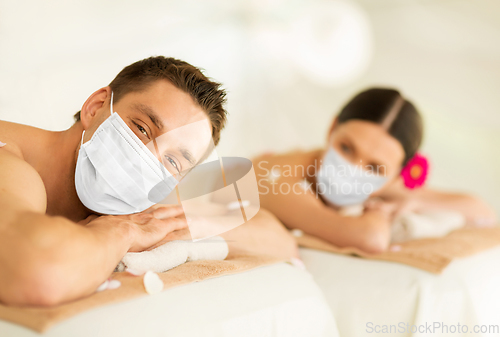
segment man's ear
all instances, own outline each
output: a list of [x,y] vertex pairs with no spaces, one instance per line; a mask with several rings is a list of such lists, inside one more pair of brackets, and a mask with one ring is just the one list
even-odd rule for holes
[[[81,109],[80,117],[83,128],[85,130],[89,129],[94,123],[99,122],[100,125],[102,117],[100,113],[103,109],[107,109],[109,112],[109,102],[111,95],[111,88],[107,86],[96,91],[86,100]],[[109,116],[110,112],[105,116]]]

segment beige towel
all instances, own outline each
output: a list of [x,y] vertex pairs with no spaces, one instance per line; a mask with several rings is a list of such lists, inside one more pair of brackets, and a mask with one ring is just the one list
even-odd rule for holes
[[[82,299],[58,306],[49,308],[21,307],[12,307],[0,305],[0,319],[5,320],[25,326],[39,332],[43,332],[55,324],[89,309],[104,305],[123,301],[140,296],[147,295],[143,285],[143,277],[135,276],[122,272],[113,274],[111,278],[121,281],[121,288],[102,291]],[[164,283],[164,289],[212,278],[246,271],[261,266],[282,262],[283,260],[263,255],[238,254],[230,253],[227,259],[222,261],[203,260],[188,262],[159,275]]]
[[469,256],[496,246],[500,245],[500,227],[492,228],[463,228],[456,230],[441,238],[429,238],[413,240],[391,246],[393,249],[380,254],[369,254],[364,252],[359,249],[351,247],[340,248],[318,238],[305,234],[296,238],[299,246],[316,249],[339,254],[353,255],[368,259],[388,261],[396,262],[405,264],[428,271],[432,273],[440,274],[449,263],[454,259]]

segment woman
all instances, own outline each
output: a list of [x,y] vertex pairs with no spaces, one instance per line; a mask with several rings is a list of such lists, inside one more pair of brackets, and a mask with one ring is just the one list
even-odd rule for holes
[[[325,148],[308,152],[296,152],[279,155],[263,155],[254,160],[261,196],[261,205],[275,214],[288,228],[300,230],[328,241],[340,247],[347,246],[356,247],[370,253],[378,253],[387,249],[391,238],[391,222],[397,216],[411,212],[440,209],[461,212],[469,225],[494,225],[496,218],[493,210],[478,198],[464,194],[438,192],[424,187],[412,189],[415,182],[404,181],[401,172],[408,172],[408,164],[418,159],[424,161],[422,165],[412,167],[411,175],[425,177],[425,161],[417,153],[422,140],[423,126],[421,117],[412,103],[402,97],[398,91],[392,89],[372,88],[357,95],[345,106],[334,120],[328,134]],[[355,217],[345,215],[346,206],[361,205],[362,215]]]

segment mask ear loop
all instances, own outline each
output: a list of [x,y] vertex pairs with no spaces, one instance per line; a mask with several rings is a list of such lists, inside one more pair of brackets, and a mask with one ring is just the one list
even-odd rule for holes
[[81,140],[80,149],[83,145],[83,139],[85,131],[86,130],[83,130]]
[[113,91],[111,91],[110,106],[110,113],[112,116],[113,112]]

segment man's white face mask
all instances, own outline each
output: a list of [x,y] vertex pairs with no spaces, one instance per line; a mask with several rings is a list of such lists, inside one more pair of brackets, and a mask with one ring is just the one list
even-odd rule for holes
[[111,115],[97,129],[90,140],[83,144],[83,135],[75,170],[75,184],[78,197],[85,206],[96,213],[117,215],[140,212],[156,204],[147,197],[153,188],[165,197],[173,191],[178,182],[172,175],[134,133],[117,113],[113,111],[113,92],[110,101]]

